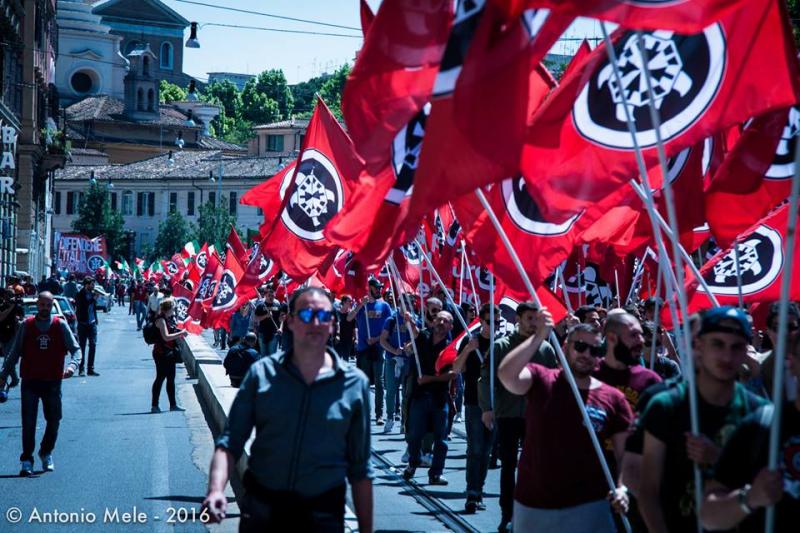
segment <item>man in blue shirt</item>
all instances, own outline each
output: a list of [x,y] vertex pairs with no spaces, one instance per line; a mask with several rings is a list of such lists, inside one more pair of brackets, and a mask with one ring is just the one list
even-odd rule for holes
[[369,295],[364,297],[359,303],[347,316],[348,321],[356,320],[357,328],[356,360],[358,366],[370,379],[375,388],[375,416],[377,425],[383,425],[384,366],[383,352],[379,342],[386,321],[392,313],[391,308],[382,298],[382,284],[374,278],[369,280],[368,285]]
[[[386,357],[384,378],[385,377],[387,420],[383,433],[390,433],[393,428],[395,416],[399,413],[398,398],[399,385],[404,382],[408,373],[409,359],[403,348],[411,339],[407,325],[407,321],[416,324],[417,328],[421,327],[420,322],[412,317],[408,312],[403,313],[399,306],[386,321],[380,336],[380,345],[385,351]],[[414,308],[408,304],[406,304],[406,309]],[[402,394],[405,396],[405,389]]]

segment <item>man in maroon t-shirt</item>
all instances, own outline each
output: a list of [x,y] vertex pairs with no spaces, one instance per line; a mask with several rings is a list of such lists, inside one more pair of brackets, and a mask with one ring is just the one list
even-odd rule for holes
[[623,312],[615,312],[608,315],[604,330],[606,341],[606,348],[604,356],[593,375],[597,379],[619,390],[624,394],[632,409],[636,408],[641,393],[650,386],[662,381],[659,375],[640,365],[644,346],[643,330],[638,319],[629,313]]
[[[528,361],[553,328],[552,316],[543,309],[535,335],[526,340],[506,356],[498,371],[498,378],[510,392],[527,396],[526,433],[519,465],[513,514],[513,531],[557,531],[567,533],[587,531],[612,533],[616,531],[611,510],[624,513],[627,509],[628,499],[624,486],[610,491],[563,369],[549,369]],[[591,324],[578,324],[571,329],[564,346],[566,358],[582,396],[595,433],[600,441],[610,438],[617,459],[621,458],[629,428],[634,418],[631,409],[622,393],[592,377],[597,358],[603,353],[600,332]]]

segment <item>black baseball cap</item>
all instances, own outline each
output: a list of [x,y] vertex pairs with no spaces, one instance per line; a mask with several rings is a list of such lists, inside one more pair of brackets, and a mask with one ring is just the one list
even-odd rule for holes
[[377,278],[371,278],[368,282],[368,286],[376,287],[380,289],[384,286],[383,285]]

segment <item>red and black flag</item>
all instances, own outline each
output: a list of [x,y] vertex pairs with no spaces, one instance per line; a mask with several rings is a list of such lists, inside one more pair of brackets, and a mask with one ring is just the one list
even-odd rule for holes
[[189,310],[194,300],[195,296],[194,292],[186,287],[182,284],[178,283],[173,286],[173,298],[175,302],[175,316],[178,328],[184,329],[194,334],[198,334],[202,332],[199,320],[194,320],[189,314]]
[[233,254],[241,264],[246,264],[248,257],[248,251],[242,242],[238,233],[232,224],[230,230],[226,244],[226,251]]
[[215,293],[208,311],[207,319],[207,323],[216,328],[221,327],[229,331],[229,320],[232,313],[234,313],[242,302],[236,292],[236,287],[242,279],[244,273],[241,265],[236,257],[233,253],[228,253],[225,259],[225,263],[218,281]]

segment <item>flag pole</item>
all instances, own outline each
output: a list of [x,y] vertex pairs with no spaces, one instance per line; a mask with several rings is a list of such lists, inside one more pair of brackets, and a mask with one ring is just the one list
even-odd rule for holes
[[656,356],[656,349],[658,329],[660,322],[660,297],[662,278],[662,266],[660,261],[658,264],[656,290],[655,303],[654,324],[652,336],[650,362],[650,369],[653,370]]
[[[396,314],[398,311],[398,303],[400,299],[400,295],[396,288],[400,288],[398,284],[396,287],[388,262],[385,265],[389,280],[390,288],[394,296],[394,310]],[[395,329],[397,336],[398,348],[402,348],[401,344],[400,327],[398,321],[395,325]]]
[[[793,178],[788,213],[785,266],[784,264],[779,307],[778,338],[775,352],[772,399],[774,410],[773,419],[770,431],[768,466],[769,470],[776,470],[778,462],[781,422],[783,407],[784,369],[787,346],[789,299],[796,241],[796,230],[798,214],[798,195],[800,195],[800,137],[795,146],[795,172]],[[767,508],[765,523],[766,533],[773,533],[775,525],[775,507],[773,505]]]
[[[409,333],[410,340],[410,344],[412,348],[419,377],[422,376],[421,367],[419,359],[418,352],[415,341],[415,339],[411,325],[408,321],[404,320]],[[400,277],[391,254],[390,253],[386,264],[390,266],[389,271],[390,278],[395,275],[397,284],[399,286]],[[402,298],[400,298],[400,302],[401,308],[404,314],[408,311]],[[424,323],[424,316],[423,321]]]
[[[658,157],[662,171],[663,189],[672,235],[673,254],[676,267],[676,284],[678,304],[684,319],[682,324],[675,324],[675,329],[683,328],[683,348],[686,354],[687,370],[686,374],[689,385],[690,426],[692,434],[699,435],[698,397],[695,381],[691,337],[688,318],[688,305],[683,288],[684,274],[678,242],[677,220],[667,168],[667,162],[660,132],[660,120],[654,105],[655,98],[651,82],[647,56],[641,38],[641,32],[637,32],[637,42],[642,60],[648,95],[648,104],[651,120],[655,134]],[[657,225],[652,190],[628,104],[614,46],[609,37],[604,22],[600,22],[600,26],[616,83],[620,89],[623,109],[647,199],[646,204],[653,228],[654,235],[659,243],[659,253],[666,255],[662,236]],[[695,499],[695,508],[698,530],[702,529],[699,518],[701,509],[703,494],[702,474],[698,465],[694,464]]]
[[581,267],[580,262],[576,262],[577,282],[577,289],[578,305],[579,307],[583,305],[582,298],[582,290],[583,286],[582,277],[582,271]]
[[[641,280],[643,276],[644,270],[644,263],[648,254],[649,246],[645,251],[640,261],[634,274],[632,284],[627,297],[626,298],[626,304],[630,303],[635,293],[636,283],[637,285],[637,279]],[[649,292],[649,286],[648,289]]]
[[[490,270],[489,274],[490,292],[489,300],[490,310],[489,324],[490,328],[489,351],[489,374],[490,408],[494,413],[495,403],[494,385],[495,381],[495,350],[494,346],[495,338],[495,288],[494,275]],[[479,308],[477,313],[480,313]]]
[[[564,375],[569,385],[581,413],[583,424],[588,433],[604,475],[611,491],[616,490],[616,484],[612,476],[599,441],[587,412],[586,407],[571,370],[555,333],[551,330],[550,339],[560,363]],[[475,193],[495,228],[534,302],[541,307],[541,301],[533,286],[531,281],[507,235],[491,207],[482,190],[478,188]],[[620,516],[626,531],[631,532],[630,524],[624,514]]]
[[618,308],[621,308],[622,306],[621,298],[619,280],[617,267],[616,269],[615,267],[614,272],[616,289],[617,295],[616,299]]
[[463,303],[463,291],[464,279],[465,257],[465,249],[462,243],[460,268],[459,277],[459,305]]
[[574,311],[571,304],[571,299],[567,290],[563,272],[563,269],[559,269],[558,274],[560,278],[561,287],[562,289],[562,293],[568,311],[571,315]]
[[744,308],[744,304],[742,288],[742,279],[740,265],[739,250],[738,241],[734,239],[733,245],[734,259],[737,285],[738,307],[743,310]]
[[472,291],[474,301],[476,308],[479,308],[481,303],[477,292],[475,287],[474,278],[472,274],[472,269],[467,256],[466,251],[466,247],[465,242],[462,238],[462,248],[464,251],[464,255],[463,255],[467,270]]

